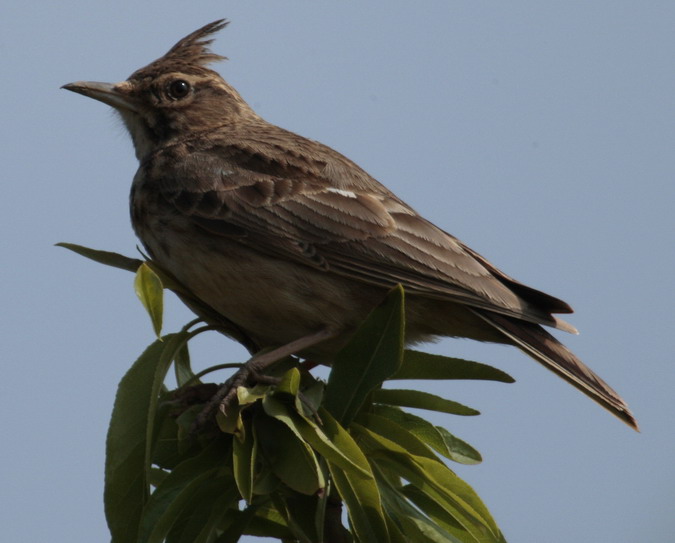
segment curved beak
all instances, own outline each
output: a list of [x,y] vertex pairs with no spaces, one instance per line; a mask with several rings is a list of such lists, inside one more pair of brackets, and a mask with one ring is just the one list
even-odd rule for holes
[[127,91],[128,83],[126,82],[115,84],[101,82],[85,81],[80,81],[66,84],[61,87],[62,88],[98,100],[117,109],[124,109],[137,112],[138,110],[134,102],[128,95]]

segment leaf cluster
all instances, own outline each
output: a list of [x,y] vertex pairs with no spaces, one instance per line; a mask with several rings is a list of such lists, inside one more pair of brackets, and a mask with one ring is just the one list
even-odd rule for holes
[[[163,280],[150,263],[70,245],[71,249],[103,263],[137,271],[135,289],[151,317],[158,338],[138,359],[120,382],[107,438],[105,497],[106,515],[114,543],[233,543],[246,534],[306,543],[379,542],[455,542],[488,543],[505,541],[490,513],[471,487],[453,472],[443,459],[470,465],[482,461],[479,453],[463,440],[402,408],[424,409],[463,416],[478,415],[474,409],[429,393],[381,386],[402,379],[482,379],[511,382],[509,375],[484,364],[404,349],[404,289],[395,287],[382,305],[374,309],[346,347],[337,355],[327,384],[313,377],[298,359],[290,358],[275,366],[272,383],[238,388],[236,407],[217,414],[215,423],[194,434],[194,422],[209,395],[202,392],[214,390],[201,379],[219,366],[195,374],[190,365],[189,340],[213,327],[192,322],[179,332],[160,336]],[[172,370],[179,390],[169,392],[164,383]],[[348,527],[342,526],[342,504],[348,516]]]

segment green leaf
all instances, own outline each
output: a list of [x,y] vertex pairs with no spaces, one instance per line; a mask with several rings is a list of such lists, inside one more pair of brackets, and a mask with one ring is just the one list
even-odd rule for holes
[[499,543],[499,531],[489,514],[482,504],[478,505],[477,497],[471,489],[453,473],[448,470],[443,470],[438,464],[430,465],[425,465],[424,459],[414,463],[406,463],[400,456],[394,466],[400,469],[403,476],[446,510],[473,538],[482,543]]
[[149,515],[147,522],[145,515],[141,526],[141,531],[138,539],[138,543],[162,543],[178,518],[183,509],[190,506],[196,500],[199,493],[208,484],[210,480],[215,474],[217,470],[213,469],[201,473],[197,476],[189,478],[185,484],[171,497],[171,501],[163,505],[164,509],[161,516]]
[[92,249],[82,246],[74,244],[61,242],[56,244],[56,246],[62,247],[102,264],[130,271],[135,272],[143,262],[142,260],[130,258],[117,253]]
[[463,481],[443,464],[425,457],[411,454],[397,444],[354,422],[352,429],[359,437],[359,442],[363,444],[371,461],[387,467],[408,481],[437,502],[452,515],[461,526],[481,543],[498,543],[501,536],[499,530],[487,509],[471,487]]
[[287,425],[292,432],[301,440],[306,442],[323,457],[344,469],[357,469],[364,477],[371,477],[372,473],[367,461],[359,448],[346,431],[338,425],[336,421],[324,410],[320,410],[319,413],[325,425],[327,419],[330,426],[327,432],[325,426],[320,428],[317,424],[293,411],[271,396],[266,396],[263,401],[263,406],[266,413]]
[[[326,437],[313,441],[322,443],[326,440],[333,444],[334,448],[339,450],[342,454],[341,458],[336,458],[331,454],[326,455],[319,451],[329,462],[336,464],[348,474],[354,473],[360,477],[366,476],[367,480],[374,477],[369,463],[365,455],[359,446],[347,430],[340,425],[327,410],[321,407],[318,413],[322,421],[321,428],[310,421],[309,424],[317,435],[321,434]],[[342,461],[342,457],[349,458],[349,463],[345,465]],[[317,450],[313,443],[308,439],[306,440]],[[312,436],[311,431],[306,434]]]
[[155,427],[153,431],[153,440],[151,464],[166,470],[170,470],[183,461],[199,452],[200,448],[196,440],[180,439],[180,434],[186,432],[181,427],[184,417],[189,417],[192,421],[203,406],[194,406],[188,409],[191,413],[183,413],[176,419],[175,414],[175,405],[169,402],[161,401],[156,412],[155,421]]
[[240,407],[244,407],[254,403],[266,396],[270,389],[270,385],[256,384],[255,386],[249,387],[239,386],[237,389],[237,402]]
[[141,511],[149,495],[148,477],[150,468],[152,439],[154,428],[154,420],[159,390],[175,352],[176,344],[182,344],[186,339],[186,334],[172,334],[154,342],[138,359],[120,382],[107,435],[104,502],[107,521],[114,543],[136,542]]
[[255,516],[247,527],[244,533],[250,535],[261,537],[270,537],[286,541],[293,539],[293,533],[289,530],[287,520],[281,515],[277,509],[268,504],[267,506],[261,505],[256,512]]
[[258,457],[264,464],[268,465],[276,476],[290,488],[302,494],[311,495],[325,487],[325,482],[314,452],[304,441],[299,439],[285,424],[263,413],[257,412],[253,420],[253,428],[258,450]]
[[[480,540],[465,530],[455,519],[450,513],[418,488],[412,485],[407,485],[399,491],[409,499],[421,510],[433,520],[440,527],[451,534],[458,540],[463,542],[472,543]],[[497,541],[504,541],[502,538]]]
[[[302,397],[298,396],[295,402],[295,407],[298,412],[307,416],[313,416],[318,410],[320,405],[322,405],[322,401],[325,388],[325,383],[312,377],[310,382],[302,391]],[[298,403],[300,404],[300,408],[298,408]]]
[[[282,483],[279,478],[275,475],[269,467],[265,465],[259,464],[253,482],[253,488],[252,492],[254,496],[268,496],[282,487]],[[257,440],[255,432],[253,437]],[[258,458],[259,454],[255,457]]]
[[439,453],[449,459],[464,464],[476,464],[482,461],[480,453],[467,443],[453,435],[443,428],[434,425],[422,418],[393,407],[382,405],[378,405],[373,407],[374,413],[389,419],[405,428]]
[[[385,513],[385,519],[391,543],[408,543],[411,541],[415,541],[415,537],[412,537],[413,534],[408,532],[405,536],[398,524],[395,523],[391,515]],[[425,539],[420,539],[418,543],[426,543]]]
[[[161,543],[179,517],[182,510],[199,501],[201,493],[209,491],[209,484],[223,469],[223,463],[229,452],[229,447],[223,447],[221,442],[216,442],[196,456],[184,461],[173,470],[151,496],[143,512],[138,541],[140,543]],[[219,477],[221,494],[228,494],[228,486],[226,486],[224,477]],[[229,501],[233,504],[237,502],[239,496],[233,492],[229,492]]]
[[357,331],[347,346],[342,349],[336,356],[325,392],[324,406],[343,426],[348,426],[371,391],[396,372],[400,365],[403,354],[404,336],[404,297],[403,288],[399,285],[393,289],[382,304],[373,310]]
[[384,417],[373,414],[362,414],[356,421],[371,431],[397,444],[402,448],[415,455],[424,456],[433,460],[440,461],[427,445],[414,435],[402,426]]
[[[304,419],[317,434],[322,433],[333,446],[325,453],[319,448],[324,448],[325,439],[316,440],[311,432],[305,432],[303,436],[326,460],[336,489],[347,505],[348,513],[358,540],[384,542],[389,541],[378,489],[370,464],[365,454],[353,438],[326,409],[320,408],[318,414],[322,422],[321,428],[308,419]],[[333,454],[335,448],[350,460],[349,464],[344,463],[342,457]]]
[[[350,517],[358,533],[366,534],[361,541],[386,541],[386,526],[382,514],[377,488],[371,468],[363,452],[345,429],[324,409],[320,409],[318,414],[323,423],[321,427],[309,419],[305,419],[296,412],[289,409],[279,401],[269,396],[262,401],[267,414],[279,420],[288,426],[294,434],[306,442],[327,460],[331,476],[340,494],[348,504]],[[373,533],[378,536],[369,540],[368,535]]]
[[340,496],[346,505],[351,525],[358,541],[366,542],[388,543],[390,540],[381,505],[379,491],[374,479],[363,478],[359,473],[352,470],[343,470],[329,461],[328,464],[333,482]]
[[403,533],[408,537],[404,541],[411,541],[429,543],[463,543],[464,539],[454,537],[410,504],[403,495],[400,488],[393,486],[383,479],[378,479],[385,509],[389,520],[388,524],[393,524],[397,530]]
[[[422,518],[413,516],[403,516],[402,519],[407,534],[414,529],[418,530],[419,535],[431,543],[452,543],[464,540],[451,538],[450,534],[444,533],[440,526],[423,517]],[[466,541],[474,541],[473,537],[472,539]]]
[[409,407],[436,411],[446,413],[467,416],[471,416],[481,414],[476,410],[456,402],[442,398],[432,394],[416,390],[392,389],[380,389],[373,392],[373,401],[377,403]]
[[511,383],[516,381],[504,372],[488,365],[476,362],[426,353],[413,350],[405,350],[403,361],[399,369],[390,379],[440,379],[444,380],[453,379],[490,380]]
[[292,368],[285,372],[276,387],[276,393],[285,394],[293,396],[297,396],[299,392],[301,377],[300,371],[296,368]]
[[195,375],[192,370],[188,346],[186,343],[177,353],[175,360],[174,369],[178,389],[188,383],[191,385],[197,385],[201,383],[201,380],[195,379]]
[[234,482],[231,477],[226,479],[220,478],[206,482],[203,490],[191,500],[181,512],[166,538],[166,543],[208,543],[213,540],[225,517],[235,510],[239,496],[237,492],[232,489]]
[[315,524],[315,516],[317,504],[317,498],[312,496],[306,496],[294,494],[287,496],[282,496],[275,493],[273,500],[277,510],[282,512],[290,529],[299,543],[313,543],[321,540]]
[[214,543],[236,543],[247,529],[248,526],[255,515],[259,506],[256,504],[250,504],[243,511],[239,512],[233,516],[232,520],[218,537],[214,541]]
[[154,331],[157,337],[160,338],[163,316],[163,285],[158,275],[145,263],[139,265],[134,282],[134,287],[136,294],[150,316]]
[[149,403],[147,413],[145,416],[144,421],[146,427],[145,458],[146,471],[150,469],[153,456],[153,448],[156,442],[158,426],[156,420],[160,392],[163,388],[163,383],[170,366],[184,345],[189,340],[190,336],[188,332],[184,331],[167,335],[160,339],[156,340],[153,344],[158,343],[163,346],[158,360],[155,361],[155,370],[151,387],[147,392],[149,393]]
[[457,462],[469,465],[482,462],[482,458],[479,452],[470,445],[461,439],[455,436],[443,427],[437,426],[436,429],[443,440],[447,454],[444,454],[446,457]]
[[235,433],[235,437],[233,440],[233,457],[234,477],[241,496],[250,504],[252,500],[252,496],[253,482],[255,470],[255,454],[256,456],[255,442],[252,430],[250,419],[242,420],[241,427]]

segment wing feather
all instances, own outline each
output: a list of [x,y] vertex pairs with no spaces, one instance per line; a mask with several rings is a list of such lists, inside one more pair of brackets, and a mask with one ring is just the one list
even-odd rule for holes
[[171,179],[164,179],[160,189],[166,200],[201,227],[216,235],[233,236],[261,251],[385,287],[401,283],[411,292],[422,296],[461,303],[529,321],[569,329],[569,325],[552,316],[552,312],[566,311],[570,308],[561,301],[519,283],[501,272],[458,240],[424,219],[373,179],[367,188],[358,183],[347,185],[325,176],[326,172],[339,172],[345,170],[332,164],[313,169],[276,165],[270,168],[274,175],[247,168],[248,163],[236,162],[237,153],[223,153],[222,158],[210,153],[193,153],[187,157]]

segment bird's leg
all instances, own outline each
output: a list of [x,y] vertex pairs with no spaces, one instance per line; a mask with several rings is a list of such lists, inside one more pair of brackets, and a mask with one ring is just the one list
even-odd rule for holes
[[232,376],[221,386],[197,417],[193,426],[195,430],[201,428],[208,419],[218,409],[224,414],[235,399],[238,387],[247,384],[251,379],[261,378],[265,381],[264,371],[277,362],[287,357],[338,335],[338,330],[326,328],[315,333],[302,337],[287,344],[269,351],[255,355],[251,358]]

